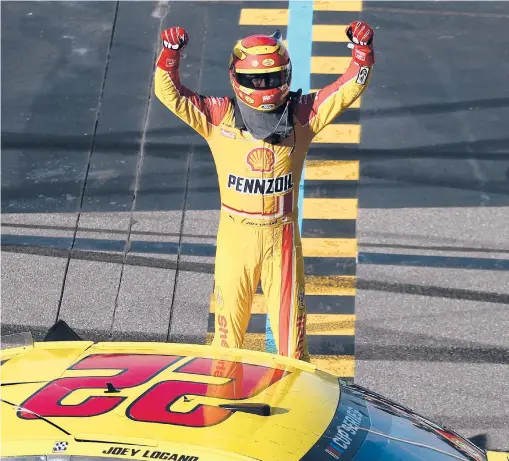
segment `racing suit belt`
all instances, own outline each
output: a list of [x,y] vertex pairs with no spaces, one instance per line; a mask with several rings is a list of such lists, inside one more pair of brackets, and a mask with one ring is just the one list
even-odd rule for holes
[[280,226],[292,222],[296,222],[298,218],[298,210],[295,210],[280,217],[268,218],[264,219],[247,217],[228,210],[229,209],[221,208],[220,218],[224,220],[228,219],[237,224],[246,226],[255,227],[271,227]]

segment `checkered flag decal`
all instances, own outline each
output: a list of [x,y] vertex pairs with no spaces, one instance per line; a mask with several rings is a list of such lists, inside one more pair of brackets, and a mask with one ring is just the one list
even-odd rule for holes
[[53,451],[54,453],[61,452],[65,451],[67,447],[68,443],[69,442],[63,441],[61,442],[55,442],[54,446],[53,447]]

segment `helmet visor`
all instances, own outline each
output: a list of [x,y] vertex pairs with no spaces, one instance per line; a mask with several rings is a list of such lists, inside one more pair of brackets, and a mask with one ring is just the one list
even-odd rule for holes
[[261,74],[253,74],[235,73],[236,80],[240,85],[250,89],[271,89],[280,87],[287,82],[287,78],[288,72],[285,70]]

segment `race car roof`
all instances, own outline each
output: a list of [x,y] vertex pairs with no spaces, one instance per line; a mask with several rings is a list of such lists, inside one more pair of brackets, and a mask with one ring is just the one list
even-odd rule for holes
[[98,343],[74,341],[37,343],[32,346],[2,351],[2,456],[50,454],[57,443],[65,443],[66,454],[138,459],[179,459],[180,453],[192,459],[225,459],[251,459],[298,460],[309,450],[331,421],[339,401],[339,385],[336,378],[316,370],[313,365],[275,355],[242,350],[215,349],[208,346],[150,343]]

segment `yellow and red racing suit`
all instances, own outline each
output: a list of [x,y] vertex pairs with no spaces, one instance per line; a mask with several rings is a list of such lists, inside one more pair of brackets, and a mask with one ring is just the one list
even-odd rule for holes
[[234,105],[229,97],[201,96],[182,85],[179,75],[179,54],[168,56],[163,48],[155,72],[155,94],[166,107],[205,138],[211,150],[217,171],[220,192],[221,206],[215,265],[215,332],[213,345],[238,348],[242,346],[250,317],[252,301],[260,281],[267,302],[271,325],[279,354],[309,361],[306,333],[306,317],[303,256],[298,226],[298,203],[299,185],[306,155],[314,136],[357,99],[366,88],[370,79],[372,66],[359,66],[353,59],[345,74],[319,92],[300,96],[293,109],[294,127],[293,133],[279,144],[272,144],[254,138],[249,132],[235,128]]

